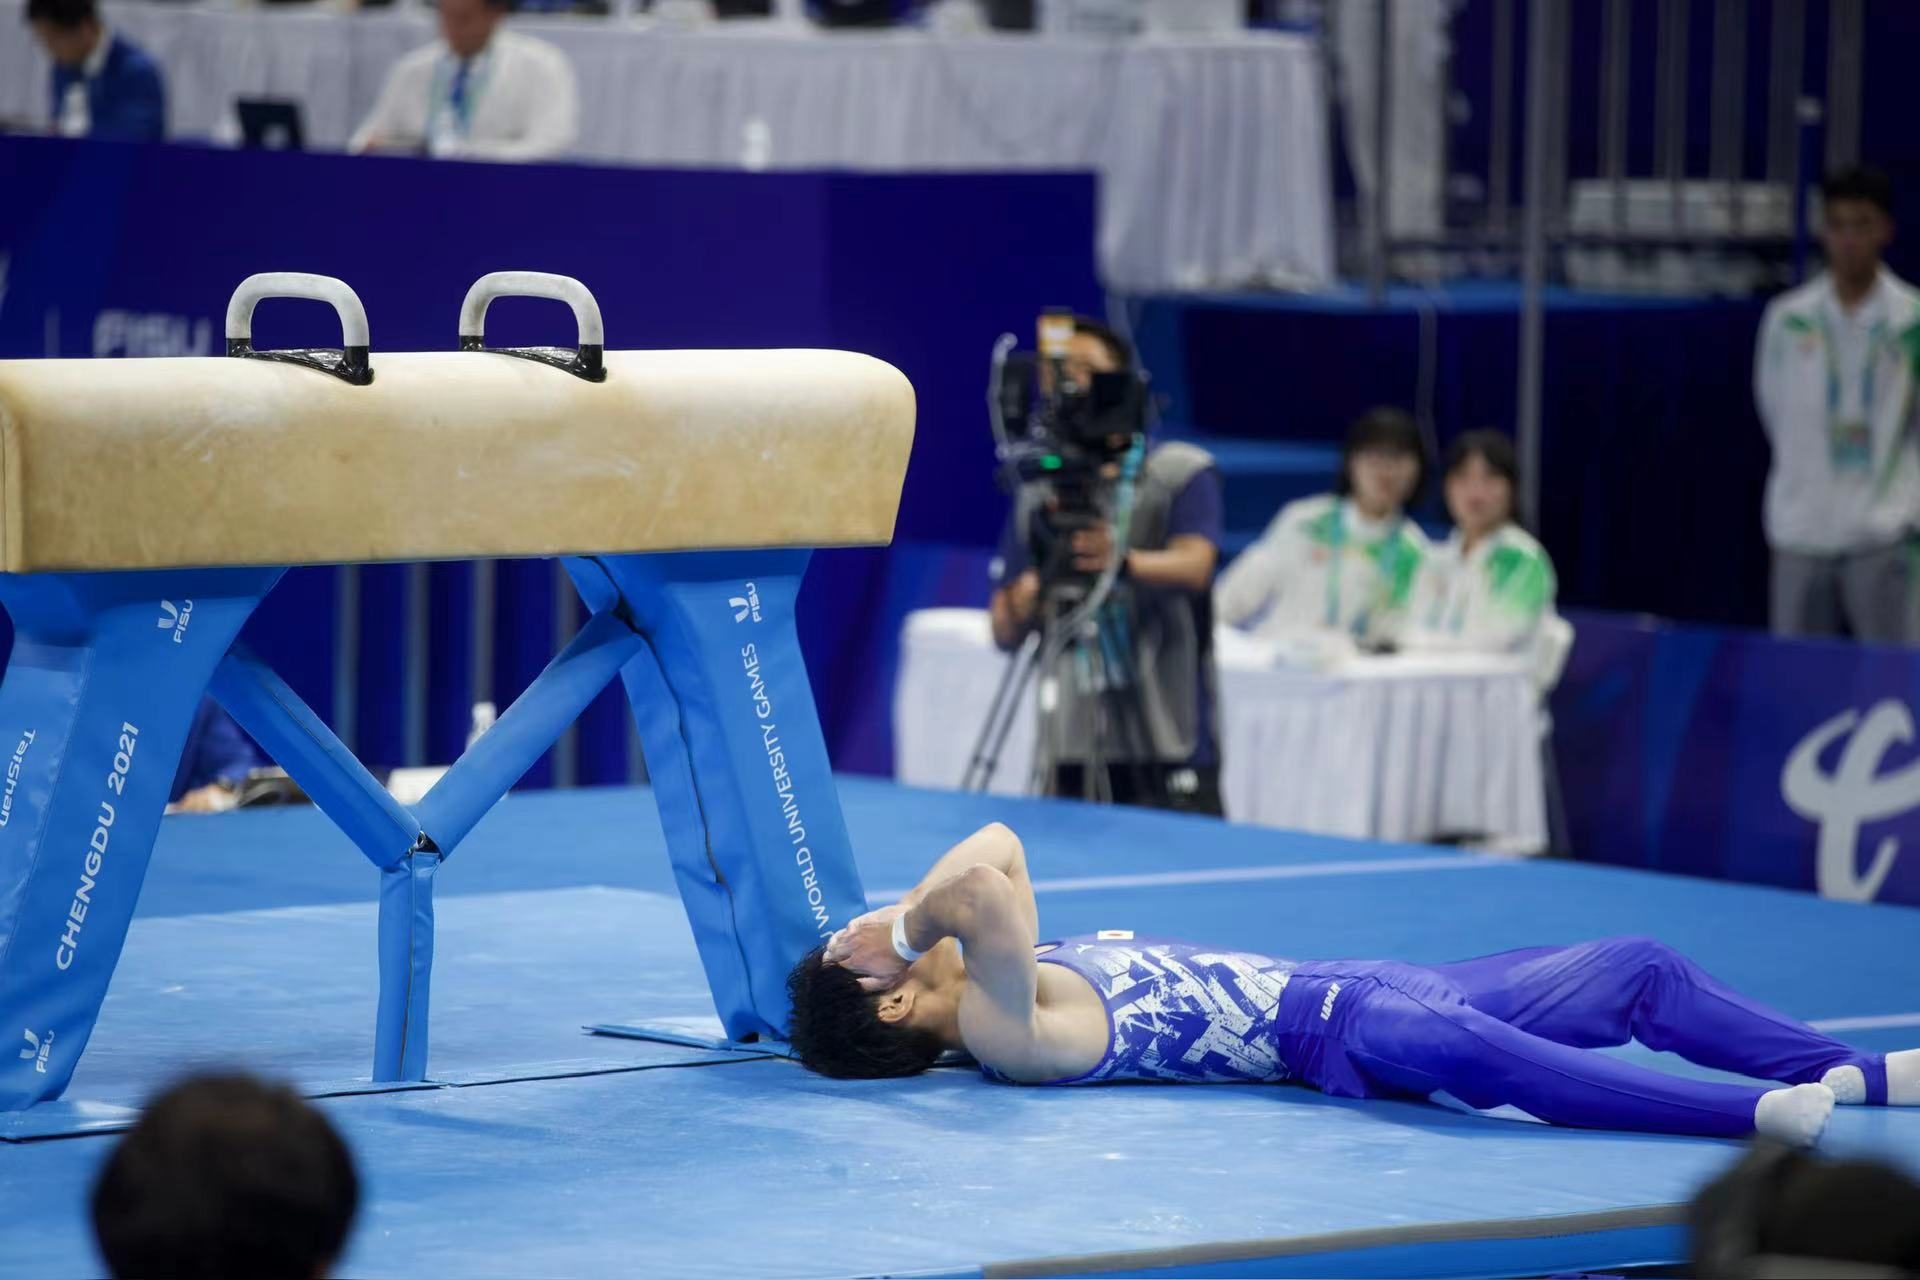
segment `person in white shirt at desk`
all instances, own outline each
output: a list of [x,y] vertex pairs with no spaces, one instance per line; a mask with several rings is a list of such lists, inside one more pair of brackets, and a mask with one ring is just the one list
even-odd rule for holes
[[1448,448],[1443,465],[1443,493],[1455,531],[1426,561],[1415,589],[1407,648],[1508,654],[1526,652],[1534,644],[1543,620],[1552,614],[1557,585],[1554,570],[1546,551],[1516,520],[1517,462],[1511,439],[1496,430],[1478,430],[1463,434]]
[[1342,649],[1383,647],[1394,642],[1403,626],[1420,566],[1430,549],[1429,541],[1404,510],[1422,486],[1428,459],[1412,417],[1394,408],[1375,408],[1357,420],[1349,430],[1335,492],[1292,502],[1283,508],[1257,542],[1239,556],[1220,577],[1215,594],[1216,617],[1224,623],[1297,646],[1327,641]]
[[1761,324],[1754,374],[1755,400],[1774,455],[1765,496],[1765,530],[1772,552],[1771,629],[1784,636],[1839,636],[1886,644],[1914,644],[1920,583],[1913,542],[1920,515],[1920,453],[1916,453],[1915,360],[1920,357],[1920,295],[1881,264],[1881,253],[1892,236],[1891,185],[1883,173],[1856,168],[1829,176],[1823,185],[1822,239],[1829,271],[1770,302]]
[[508,0],[438,0],[441,40],[408,53],[393,67],[374,110],[349,143],[352,152],[391,151],[493,161],[532,161],[559,158],[575,144],[578,126],[578,94],[573,69],[563,52],[546,42],[500,29]]

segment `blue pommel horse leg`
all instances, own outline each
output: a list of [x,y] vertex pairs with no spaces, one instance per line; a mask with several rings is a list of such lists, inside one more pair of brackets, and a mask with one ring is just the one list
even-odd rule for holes
[[9,756],[0,803],[0,1026],[11,1045],[0,1044],[0,1111],[58,1096],[78,1062],[116,965],[195,709],[216,664],[280,570],[228,569],[181,573],[0,574],[0,600],[13,620],[17,638],[0,687],[0,737]]
[[795,630],[795,602],[809,553],[786,551],[607,557],[568,566],[590,608],[617,598],[649,643],[621,672],[642,740],[677,879],[723,1024],[732,1039],[786,1038],[785,977],[796,959],[866,908]]
[[[340,281],[295,275],[249,277],[228,309],[229,359],[0,362],[0,426],[10,466],[0,485],[0,599],[16,622],[17,645],[0,685],[0,749],[11,753],[0,789],[0,1029],[21,1028],[17,1055],[0,1051],[0,1111],[60,1097],[90,1034],[125,937],[188,727],[201,696],[210,691],[304,788],[381,872],[374,1080],[426,1079],[435,872],[477,823],[612,678],[623,679],[643,737],[676,874],[724,1027],[737,1040],[784,1034],[786,970],[865,905],[794,629],[793,606],[811,546],[873,544],[890,538],[912,432],[912,390],[894,369],[865,357],[830,351],[605,352],[594,300],[575,280],[501,272],[476,283],[461,311],[460,352],[382,355],[376,377],[360,302]],[[290,564],[562,556],[592,615],[574,639],[414,809],[395,802],[273,670],[236,643],[245,620]],[[328,300],[342,316],[343,346],[335,351],[253,352],[249,336],[253,305],[273,295]],[[487,349],[481,328],[492,297],[517,293],[567,301],[581,328],[577,348]],[[771,496],[740,512],[717,500],[742,487]],[[110,514],[86,502],[103,478],[117,489]]]

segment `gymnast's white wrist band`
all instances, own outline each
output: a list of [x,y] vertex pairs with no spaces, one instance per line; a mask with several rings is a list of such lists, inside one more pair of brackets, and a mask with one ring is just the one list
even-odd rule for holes
[[912,947],[907,938],[906,931],[906,912],[902,912],[893,919],[891,934],[892,946],[898,956],[910,964],[915,962],[926,953]]

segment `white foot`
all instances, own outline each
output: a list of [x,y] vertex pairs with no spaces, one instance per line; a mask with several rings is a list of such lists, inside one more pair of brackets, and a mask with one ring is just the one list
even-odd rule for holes
[[1796,1147],[1809,1147],[1817,1143],[1826,1128],[1835,1104],[1835,1092],[1825,1084],[1808,1083],[1770,1091],[1762,1095],[1756,1107],[1755,1128],[1760,1134]]
[[1866,1083],[1861,1068],[1851,1065],[1834,1068],[1825,1073],[1820,1082],[1832,1090],[1837,1103],[1843,1105],[1860,1105],[1866,1102]]
[[1920,1106],[1920,1048],[1894,1052],[1887,1054],[1888,1104],[1898,1106]]

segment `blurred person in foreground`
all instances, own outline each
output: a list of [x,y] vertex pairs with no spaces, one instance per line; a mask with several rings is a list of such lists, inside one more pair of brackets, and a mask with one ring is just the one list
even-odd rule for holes
[[1891,184],[1884,174],[1858,167],[1834,173],[1823,182],[1822,239],[1828,270],[1769,303],[1761,324],[1754,370],[1754,398],[1773,453],[1764,506],[1766,536],[1772,551],[1771,626],[1783,636],[1843,636],[1884,644],[1910,644],[1919,639],[1920,575],[1913,538],[1920,523],[1920,451],[1916,450],[1915,361],[1920,358],[1920,295],[1883,265],[1882,254],[1893,235]]
[[153,1098],[108,1159],[94,1187],[91,1210],[98,1245],[114,1277],[192,1280],[320,1280],[342,1256],[359,1200],[359,1184],[348,1148],[324,1116],[290,1088],[234,1074],[190,1077]]
[[[1097,715],[1069,678],[1060,682],[1061,747],[1047,793],[1069,797],[1104,793],[1115,802],[1222,816],[1211,589],[1223,523],[1221,480],[1212,456],[1192,444],[1175,441],[1146,447],[1132,488],[1124,551],[1117,545],[1112,511],[1067,530],[1054,528],[1059,514],[1046,483],[1025,483],[1017,493],[993,564],[990,612],[994,641],[1002,650],[1016,650],[1041,626],[1048,588],[1117,568],[1110,605],[1125,617],[1124,669],[1133,677],[1128,706],[1115,716]],[[1132,346],[1106,325],[1075,315],[1058,376],[1085,395],[1097,376],[1137,376]],[[1148,444],[1143,420],[1107,439],[1115,454]],[[1102,485],[1110,492],[1118,480],[1119,461],[1102,466]]]
[[1350,426],[1334,492],[1288,503],[1259,538],[1223,571],[1215,591],[1215,611],[1222,622],[1276,639],[1317,635],[1371,648],[1395,643],[1404,627],[1418,573],[1431,548],[1427,538],[1405,511],[1423,487],[1428,458],[1413,418],[1399,409],[1373,408]]
[[574,146],[578,131],[578,95],[574,72],[564,52],[547,42],[502,29],[510,0],[437,0],[441,39],[406,54],[393,68],[371,114],[349,142],[353,152],[395,152],[490,161],[533,161],[560,158]]
[[148,54],[103,23],[94,0],[28,0],[24,15],[36,39],[54,63],[50,87],[50,120],[52,131],[63,136],[125,141],[160,141],[165,134],[165,93],[161,70]]
[[1688,1209],[1691,1267],[1687,1274],[1699,1280],[1798,1280],[1803,1277],[1892,1280],[1920,1275],[1920,1184],[1905,1172],[1877,1160],[1826,1160],[1772,1143],[1760,1143],[1697,1194]]
[[1448,448],[1442,465],[1444,499],[1454,527],[1448,539],[1427,556],[1416,584],[1406,643],[1409,648],[1517,653],[1531,648],[1543,621],[1553,613],[1557,584],[1553,567],[1544,547],[1521,526],[1517,513],[1518,471],[1514,446],[1509,438],[1493,429],[1464,433]]

